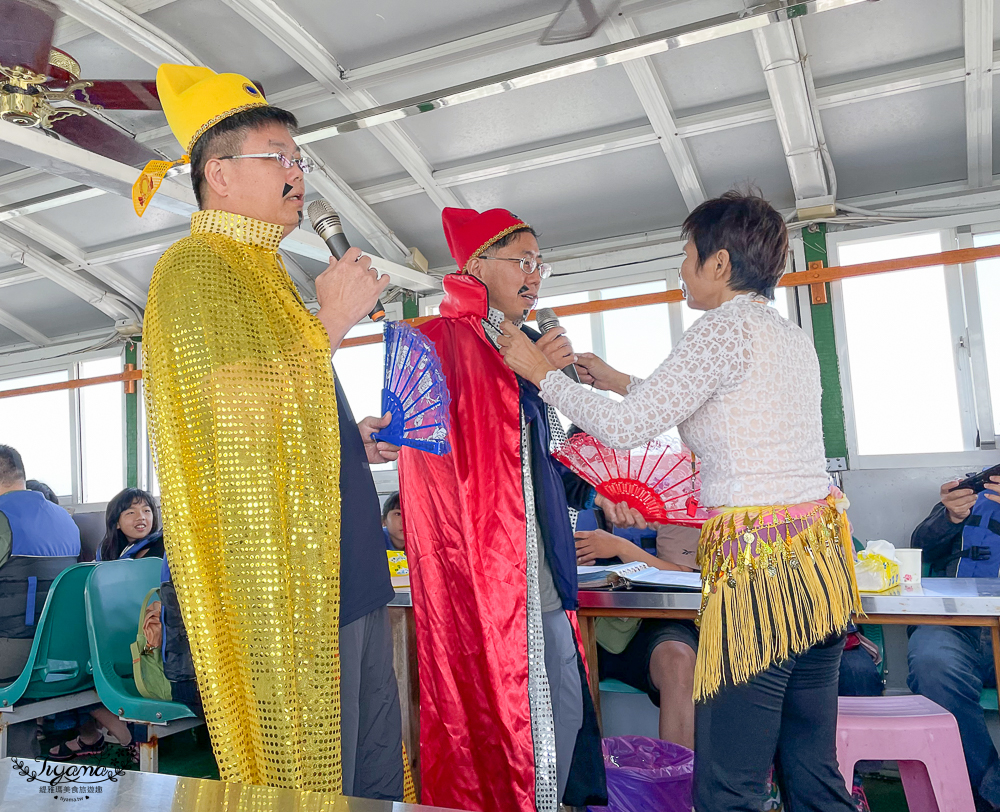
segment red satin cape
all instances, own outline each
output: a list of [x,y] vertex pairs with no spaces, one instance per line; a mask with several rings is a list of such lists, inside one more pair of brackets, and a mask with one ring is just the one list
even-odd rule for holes
[[526,582],[526,524],[521,465],[519,390],[515,376],[486,337],[481,322],[488,310],[486,287],[472,276],[447,276],[440,317],[418,327],[433,342],[440,357],[451,396],[451,452],[441,457],[404,448],[399,459],[399,479],[416,628],[420,689],[420,749],[423,804],[483,812],[527,812],[535,810],[535,767],[528,694]]

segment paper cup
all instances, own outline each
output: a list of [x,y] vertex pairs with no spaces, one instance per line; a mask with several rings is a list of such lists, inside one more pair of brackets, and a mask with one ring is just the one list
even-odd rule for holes
[[895,553],[896,557],[899,562],[900,578],[900,583],[904,585],[920,583],[921,579],[922,561],[922,550],[918,548],[896,548]]

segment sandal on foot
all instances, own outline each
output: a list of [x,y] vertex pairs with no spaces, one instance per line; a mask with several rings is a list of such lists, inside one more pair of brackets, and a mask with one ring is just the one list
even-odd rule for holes
[[48,760],[65,761],[71,760],[77,757],[83,757],[99,755],[103,752],[106,746],[105,740],[102,734],[97,741],[91,744],[84,743],[79,735],[74,739],[69,741],[75,741],[79,746],[79,750],[74,750],[67,746],[67,742],[60,743],[57,752],[53,754],[50,749],[47,755]]

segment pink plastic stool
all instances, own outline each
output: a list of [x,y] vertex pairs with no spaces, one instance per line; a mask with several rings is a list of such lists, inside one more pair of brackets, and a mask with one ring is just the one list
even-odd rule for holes
[[889,697],[840,697],[837,735],[838,761],[849,790],[856,762],[863,760],[897,761],[909,810],[913,812],[974,812],[974,803],[957,722],[948,711],[921,695]]

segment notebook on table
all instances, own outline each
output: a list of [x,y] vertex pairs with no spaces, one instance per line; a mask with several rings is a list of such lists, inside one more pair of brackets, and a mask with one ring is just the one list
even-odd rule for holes
[[578,566],[578,575],[579,589],[626,589],[636,587],[669,591],[701,591],[701,575],[697,572],[687,572],[656,569],[640,562],[602,566]]

